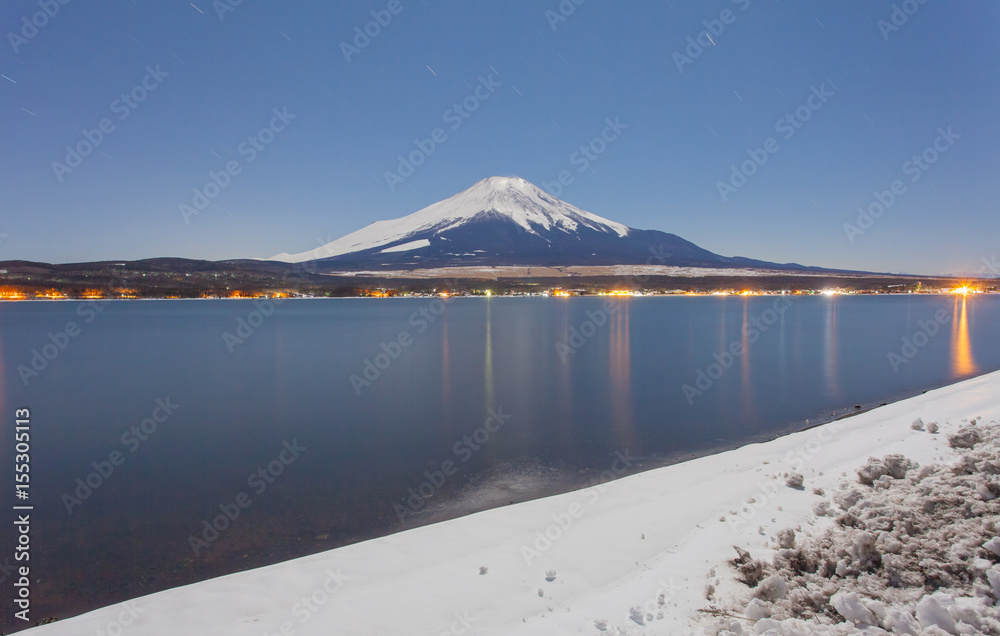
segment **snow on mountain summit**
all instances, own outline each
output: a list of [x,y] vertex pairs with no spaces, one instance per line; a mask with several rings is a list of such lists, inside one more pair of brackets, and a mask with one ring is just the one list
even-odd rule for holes
[[524,179],[517,177],[489,177],[458,194],[402,218],[375,222],[364,228],[311,251],[292,255],[284,252],[267,260],[299,262],[348,254],[397,243],[417,242],[458,226],[478,220],[491,220],[502,219],[515,223],[528,233],[541,236],[540,231],[561,231],[571,235],[581,227],[620,237],[628,236],[628,227],[580,209],[556,198]]
[[613,232],[620,236],[627,236],[629,228],[623,225],[590,213],[557,199],[531,183],[519,177],[490,177],[479,182],[467,190],[444,201],[424,209],[408,218],[427,213],[432,214],[458,212],[457,218],[470,218],[481,212],[493,212],[507,217],[531,233],[537,234],[534,225],[548,230],[557,229],[572,232],[582,225],[598,231]]

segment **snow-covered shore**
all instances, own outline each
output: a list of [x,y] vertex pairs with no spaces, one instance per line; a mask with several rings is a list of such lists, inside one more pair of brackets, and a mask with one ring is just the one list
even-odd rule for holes
[[[854,489],[868,499],[895,491],[891,475],[871,486],[859,483],[857,471],[872,457],[900,455],[921,465],[897,482],[919,490],[921,479],[944,481],[945,469],[934,473],[930,466],[962,463],[961,456],[975,451],[980,459],[1000,454],[989,427],[1000,420],[1000,371],[786,437],[626,477],[580,491],[500,508],[271,566],[162,592],[28,631],[34,636],[109,634],[163,635],[448,634],[699,634],[720,620],[740,625],[742,633],[762,633],[766,627],[786,630],[767,633],[863,633],[848,625],[796,632],[762,621],[758,631],[741,615],[751,597],[760,593],[737,581],[734,545],[763,561],[763,576],[789,574],[771,563],[793,527],[798,545],[819,554],[824,532],[842,529],[844,494]],[[947,439],[976,419],[984,441],[972,449],[952,448]],[[871,626],[865,634],[999,633],[923,626],[887,633]],[[982,523],[999,523],[994,502],[972,490],[966,498],[986,517]],[[858,619],[869,616],[860,596],[840,595],[835,602]],[[866,556],[858,548],[846,558],[843,577]],[[912,428],[915,419],[940,426],[938,434]],[[947,612],[948,599],[940,596],[928,617]],[[995,569],[999,559],[985,555],[974,567]],[[607,459],[609,471],[623,468],[622,452]],[[876,537],[880,553],[891,553],[888,535]],[[788,475],[801,474],[802,488],[788,486]],[[984,607],[993,592],[977,583]],[[781,619],[783,599],[766,610]],[[850,537],[856,543],[864,525],[860,523]]]

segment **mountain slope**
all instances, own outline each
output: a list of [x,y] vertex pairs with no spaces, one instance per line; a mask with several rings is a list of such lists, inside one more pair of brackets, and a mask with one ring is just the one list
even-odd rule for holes
[[268,259],[289,262],[314,261],[316,252],[328,257],[364,251],[420,236],[438,234],[472,221],[483,221],[492,218],[511,221],[526,232],[541,236],[535,227],[545,231],[556,229],[571,232],[580,227],[626,236],[630,228],[582,210],[550,196],[525,180],[515,177],[490,177],[479,182],[467,190],[403,218],[376,222],[362,229],[312,251],[294,255],[283,253]]
[[489,177],[460,193],[400,219],[380,221],[309,252],[277,255],[268,260],[296,263],[315,260],[320,270],[385,269],[486,265],[566,266],[571,265],[626,265],[643,264],[714,267],[755,267],[771,269],[811,269],[796,265],[783,265],[750,259],[721,257],[673,234],[650,230],[637,230],[580,209],[556,198],[525,180],[517,177]]

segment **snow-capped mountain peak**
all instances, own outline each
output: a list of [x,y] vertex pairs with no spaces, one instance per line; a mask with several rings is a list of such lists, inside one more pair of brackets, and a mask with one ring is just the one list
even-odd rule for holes
[[463,192],[402,218],[376,222],[360,230],[311,251],[298,254],[280,254],[269,259],[287,262],[300,262],[349,254],[387,246],[386,252],[400,244],[426,246],[432,238],[444,232],[475,221],[486,220],[505,220],[517,225],[526,233],[540,236],[544,233],[556,231],[572,234],[583,228],[613,236],[624,237],[630,232],[628,227],[580,209],[556,198],[522,178],[496,176],[482,180]]
[[281,254],[267,260],[295,263],[313,261],[323,273],[482,268],[487,272],[498,266],[549,267],[627,265],[657,265],[690,268],[743,268],[803,270],[801,265],[772,263],[745,258],[720,256],[678,236],[656,230],[635,229],[585,211],[555,197],[520,177],[496,176],[482,180],[462,192],[402,218],[377,222],[311,251],[298,254]]
[[620,236],[626,236],[630,228],[577,208],[554,197],[524,179],[517,177],[490,177],[479,182],[467,190],[422,211],[417,214],[433,211],[448,216],[456,212],[465,220],[485,211],[506,217],[530,233],[537,234],[536,227],[547,230],[558,229],[573,232],[580,224],[598,231],[612,232]]

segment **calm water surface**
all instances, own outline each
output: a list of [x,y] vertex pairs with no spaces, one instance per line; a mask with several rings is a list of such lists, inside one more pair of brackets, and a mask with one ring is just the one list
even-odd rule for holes
[[[494,298],[490,299],[288,300],[261,322],[251,301],[143,301],[106,303],[97,314],[78,302],[0,303],[0,411],[7,431],[0,442],[4,467],[13,465],[11,425],[15,407],[32,411],[33,617],[62,617],[165,588],[315,552],[429,522],[570,489],[598,481],[619,453],[632,458],[632,472],[787,432],[876,404],[1000,368],[1000,297],[891,297],[649,298],[615,299],[610,313],[601,299]],[[219,537],[196,555],[188,538],[244,492],[251,502]],[[67,496],[117,450],[122,461],[89,496],[67,510]],[[27,375],[32,359],[71,320],[81,329],[37,375]],[[8,613],[10,586],[4,585],[3,631],[19,627]],[[3,555],[13,554],[13,533],[3,532]],[[447,461],[455,469],[442,483],[438,472]],[[168,400],[178,406],[170,416],[156,406]],[[282,453],[285,442],[306,450]],[[903,337],[921,344],[905,351]],[[238,330],[242,318],[257,326]],[[925,327],[936,335],[913,337]]]

